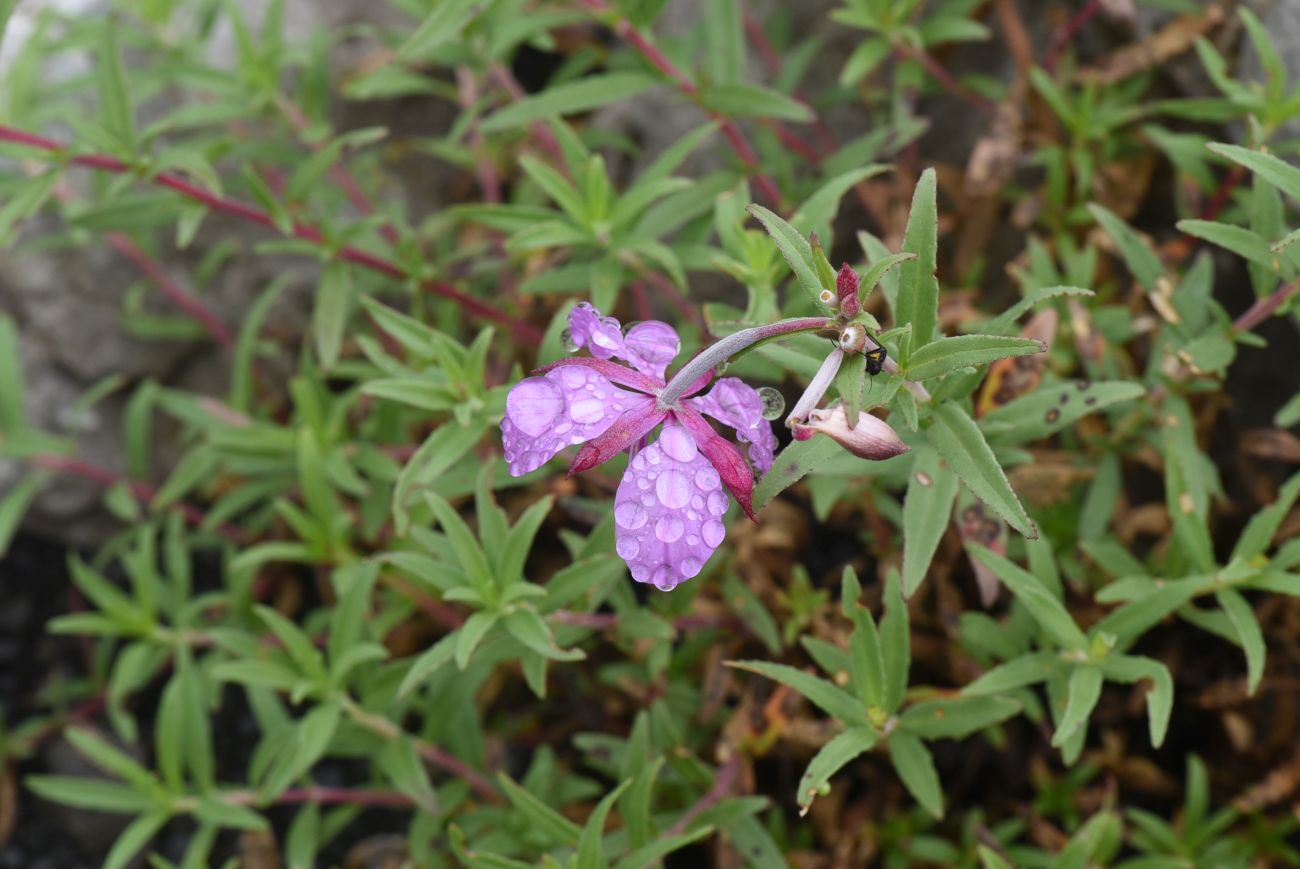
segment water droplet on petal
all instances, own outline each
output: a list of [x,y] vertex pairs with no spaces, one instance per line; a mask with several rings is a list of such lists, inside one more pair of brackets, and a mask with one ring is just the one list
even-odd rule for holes
[[708,546],[716,548],[723,540],[725,536],[725,528],[721,522],[713,521],[705,524],[702,530],[704,541]]
[[691,578],[697,575],[702,567],[702,563],[698,560],[693,558],[686,558],[681,561],[679,568],[684,577]]
[[645,524],[648,519],[648,514],[644,507],[634,501],[627,501],[615,506],[615,521],[620,526],[632,530],[639,528]]
[[769,386],[763,386],[756,390],[762,402],[762,417],[770,421],[779,418],[785,410],[785,400],[782,394],[774,388]]
[[636,558],[639,553],[639,544],[635,538],[631,537],[618,537],[616,544],[616,553],[625,560],[630,560]]
[[664,543],[673,543],[680,539],[684,531],[684,526],[681,520],[672,514],[661,517],[657,522],[655,528],[655,536]]
[[690,479],[685,472],[675,469],[670,469],[663,472],[656,482],[655,490],[661,505],[671,509],[680,509],[687,504],[691,496],[691,484]]
[[571,353],[575,352],[581,347],[573,336],[570,329],[564,328],[560,335],[560,340],[563,347],[566,352]]

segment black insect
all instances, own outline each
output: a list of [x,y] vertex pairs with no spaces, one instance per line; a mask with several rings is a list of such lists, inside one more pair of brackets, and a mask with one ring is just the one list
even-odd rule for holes
[[863,351],[866,358],[866,370],[869,375],[874,376],[878,374],[882,371],[887,355],[887,351],[883,345],[878,345],[873,349]]

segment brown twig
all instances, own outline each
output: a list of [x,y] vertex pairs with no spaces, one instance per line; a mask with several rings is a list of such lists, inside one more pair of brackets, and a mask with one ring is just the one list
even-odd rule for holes
[[[276,220],[270,213],[249,203],[209,191],[173,173],[163,172],[148,176],[146,180],[155,185],[172,190],[191,200],[213,209],[262,226],[277,227]],[[487,303],[473,297],[442,281],[426,279],[419,284],[428,291],[457,303],[469,314],[505,325],[521,340],[530,343],[540,342],[542,331],[529,322],[515,318]],[[6,126],[0,126],[0,140],[23,145],[63,156],[67,163],[119,174],[133,174],[137,168],[118,158],[101,154],[67,154],[67,146],[57,141]],[[404,282],[414,279],[402,266],[382,256],[348,245],[333,251],[336,258]],[[327,239],[317,226],[294,220],[289,227],[289,234],[296,238],[321,247],[327,247]]]

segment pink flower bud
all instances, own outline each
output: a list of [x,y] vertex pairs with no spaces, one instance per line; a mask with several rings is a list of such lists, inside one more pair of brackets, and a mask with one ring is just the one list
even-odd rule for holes
[[888,423],[868,413],[860,413],[856,427],[849,427],[843,404],[837,402],[834,406],[813,411],[806,422],[793,424],[795,440],[804,440],[817,433],[829,436],[851,453],[861,458],[871,460],[883,460],[909,451],[909,447],[904,444]]
[[840,308],[843,315],[849,317],[855,316],[860,312],[859,289],[859,277],[848,263],[844,263],[837,275],[837,290],[840,302]]

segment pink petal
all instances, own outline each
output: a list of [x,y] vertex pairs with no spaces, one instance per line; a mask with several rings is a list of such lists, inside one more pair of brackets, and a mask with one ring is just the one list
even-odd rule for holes
[[511,475],[520,476],[535,470],[568,446],[585,442],[601,434],[613,424],[637,396],[617,388],[599,373],[588,366],[571,366],[549,371],[544,376],[527,378],[511,388],[506,401],[506,412],[501,424],[504,452]]
[[623,358],[624,339],[619,321],[612,317],[603,317],[598,309],[587,302],[581,302],[569,313],[569,328],[570,336],[579,347],[586,347],[596,358],[609,359],[617,355]]
[[658,440],[639,452],[633,459],[618,488],[614,507],[616,550],[627,563],[634,579],[666,591],[697,574],[726,535],[722,518],[729,504],[719,476],[687,430],[669,421]]
[[730,377],[719,380],[707,395],[688,399],[688,403],[697,410],[709,415],[734,429],[739,439],[749,444],[748,453],[750,460],[759,471],[764,473],[771,468],[778,443],[769,421],[763,417],[763,401],[758,392],[738,378]]
[[584,357],[565,357],[533,371],[532,375],[544,375],[559,368],[572,367],[587,368],[601,375],[608,381],[650,394],[658,392],[664,384],[640,372],[611,361]]
[[674,416],[691,434],[699,450],[719,474],[723,484],[731,493],[748,517],[757,522],[752,507],[753,475],[748,464],[735,445],[718,435],[697,411],[687,406],[683,406],[674,411]]
[[573,475],[604,463],[619,453],[635,444],[667,417],[667,411],[656,411],[654,398],[639,398],[634,403],[600,434],[582,447],[566,475]]
[[624,340],[624,349],[620,356],[632,364],[637,369],[663,381],[667,366],[672,362],[680,350],[680,339],[675,330],[666,323],[659,321],[647,321],[636,324],[629,329]]

